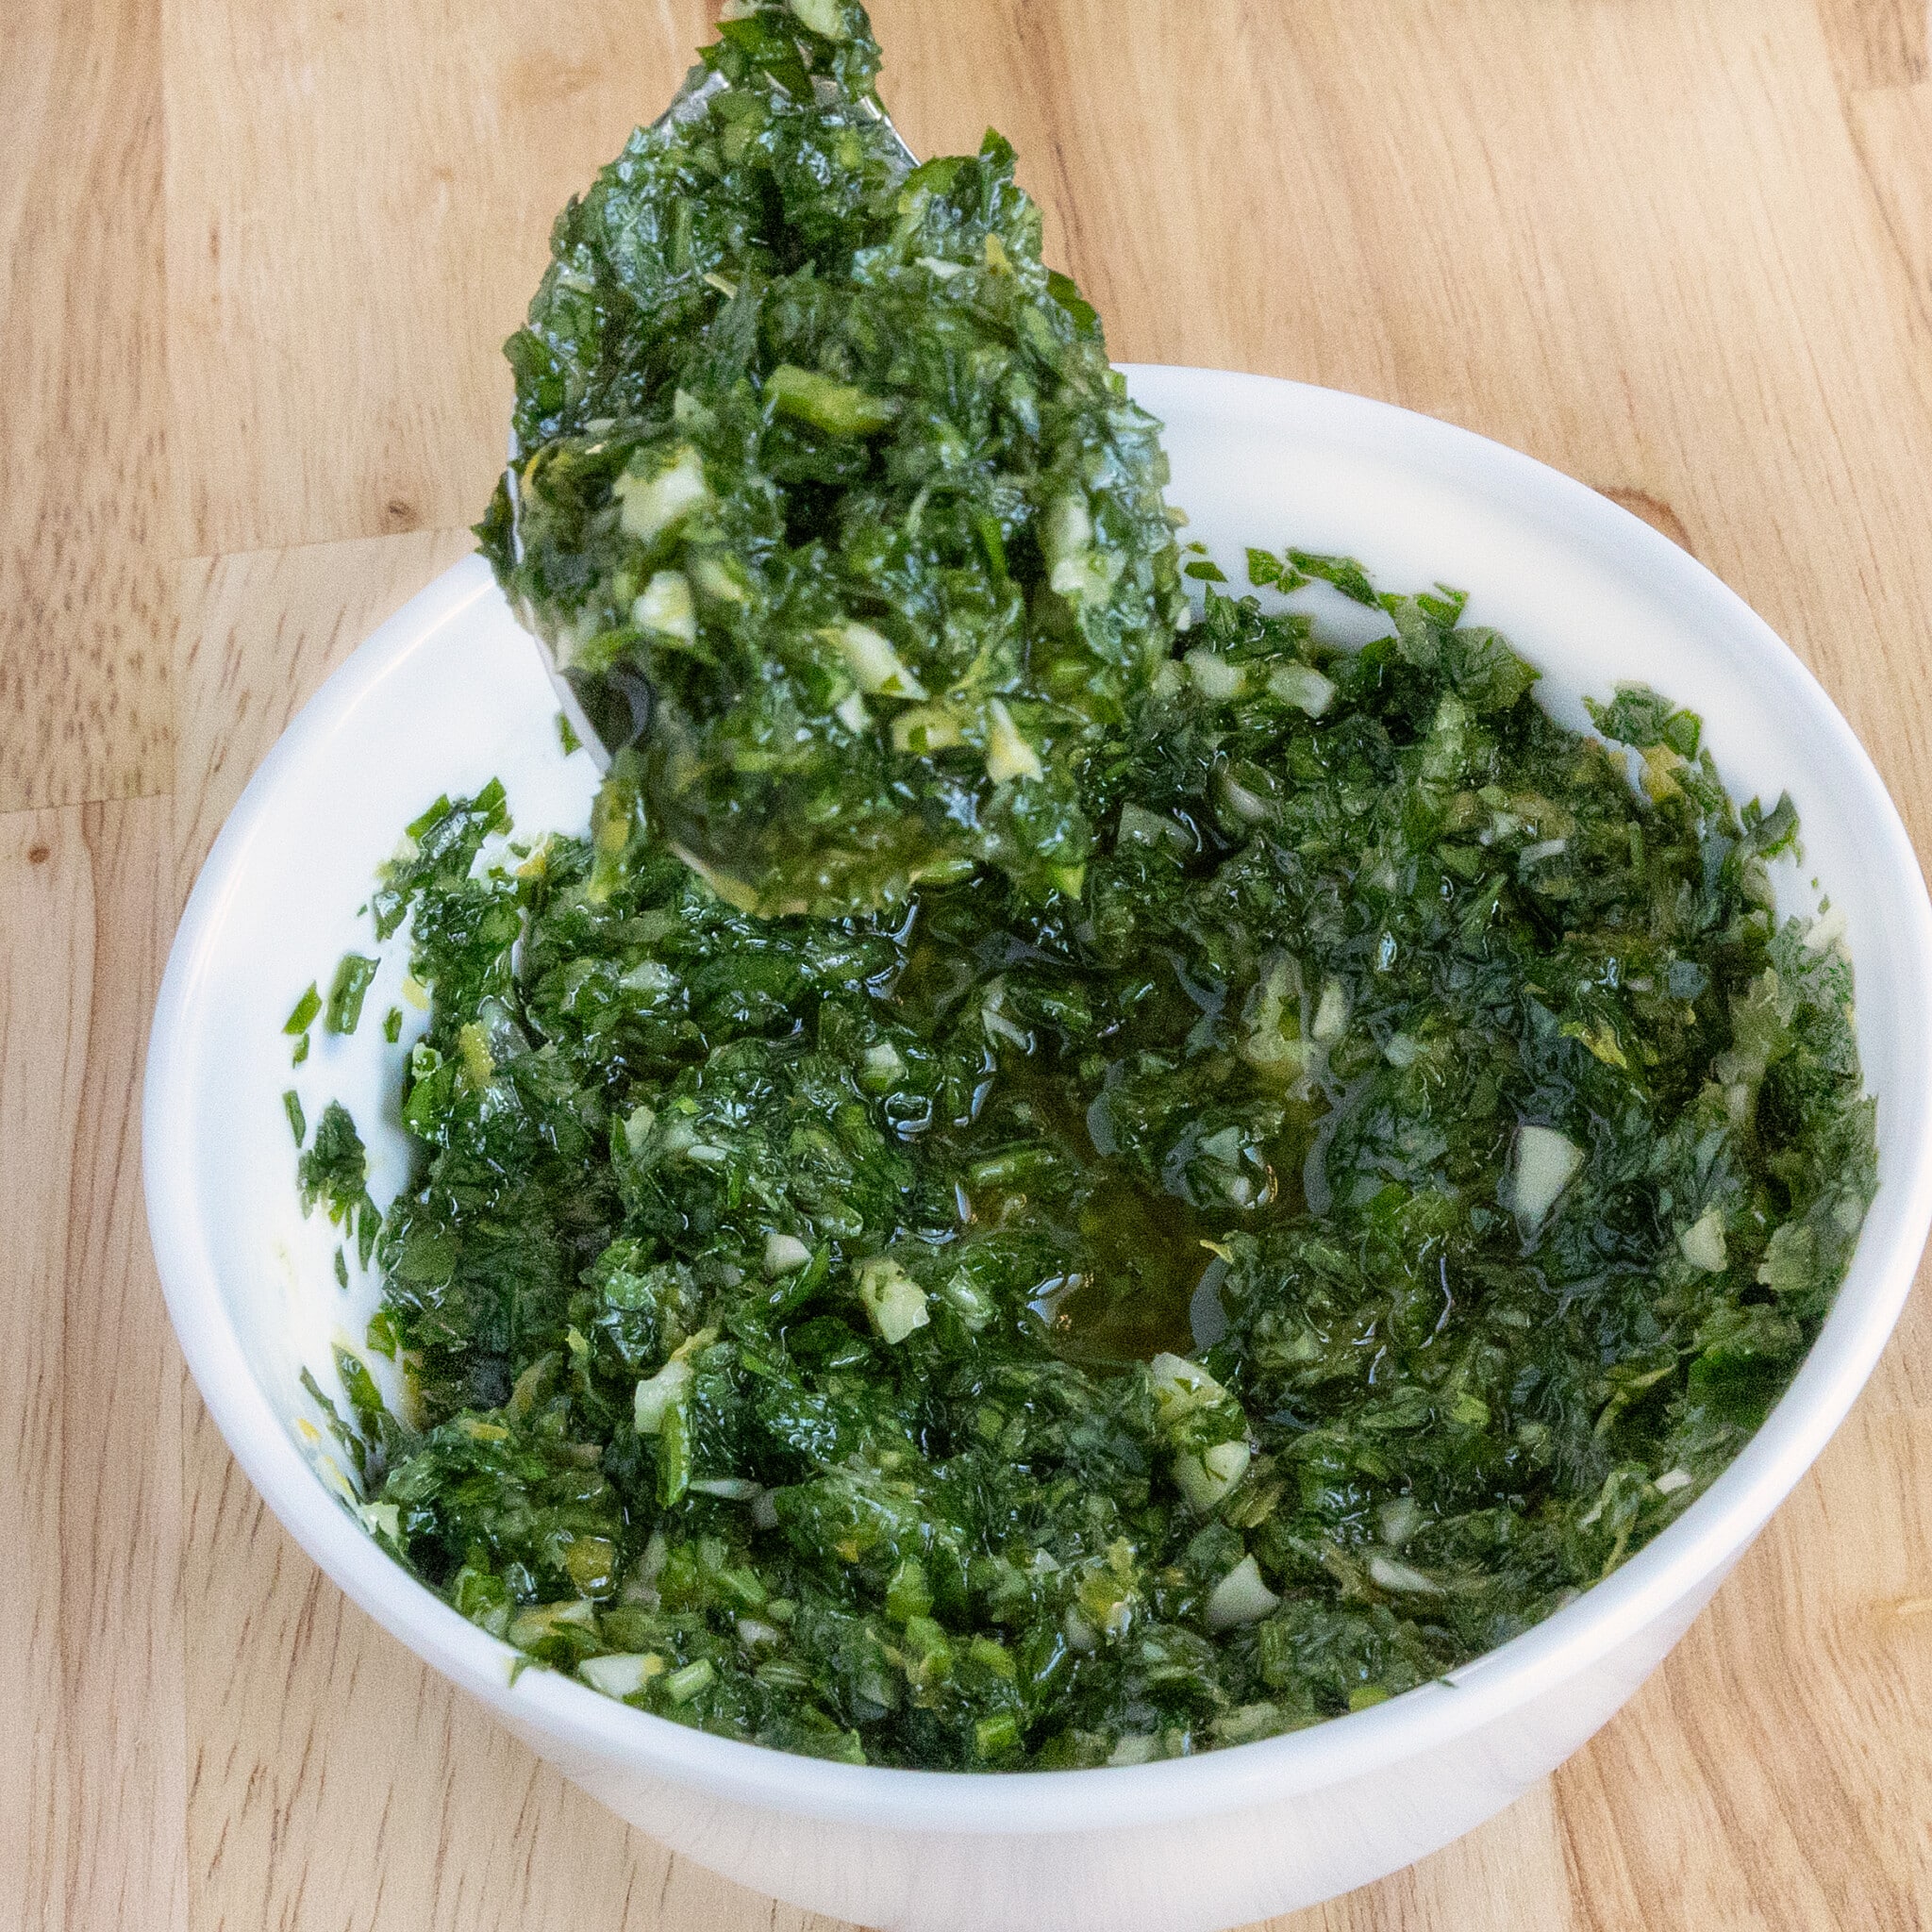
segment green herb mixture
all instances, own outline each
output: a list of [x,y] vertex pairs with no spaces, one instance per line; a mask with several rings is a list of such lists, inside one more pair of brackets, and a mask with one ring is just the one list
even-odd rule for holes
[[[1076,900],[983,874],[846,922],[748,916],[638,833],[603,885],[585,840],[505,849],[502,792],[435,807],[375,902],[391,930],[412,907],[412,970],[435,998],[403,1085],[420,1170],[375,1239],[387,1293],[371,1342],[408,1364],[416,1410],[396,1419],[345,1351],[364,1517],[387,1547],[484,1628],[613,1695],[724,1735],[878,1764],[984,1768],[1127,1762],[1269,1735],[1403,1691],[1506,1640],[1606,1573],[1692,1500],[1759,1424],[1828,1309],[1873,1187],[1872,1108],[1861,1095],[1845,958],[1773,916],[1762,860],[1793,837],[1790,810],[1734,812],[1685,713],[1627,690],[1598,724],[1643,751],[1643,796],[1620,755],[1549,720],[1522,660],[1442,597],[1384,599],[1396,633],[1350,656],[1323,647],[1307,623],[1211,591],[1192,642],[1091,777],[1085,808],[1106,836]],[[304,1186],[366,1228],[360,1144],[334,1108],[303,1158]]]
[[[1875,1182],[1844,957],[1824,929],[1776,919],[1763,862],[1795,840],[1791,807],[1734,808],[1686,712],[1625,688],[1582,738],[1538,707],[1532,670],[1450,593],[1380,597],[1352,559],[1250,552],[1251,581],[1290,591],[1315,575],[1387,616],[1391,634],[1347,653],[1297,614],[1214,590],[1184,626],[1154,425],[1125,403],[1085,308],[1038,263],[1038,226],[1001,143],[897,180],[867,106],[876,56],[857,7],[802,0],[732,22],[708,58],[733,84],[682,129],[638,138],[558,228],[557,259],[513,354],[523,461],[485,530],[496,564],[594,700],[641,674],[658,693],[655,721],[602,793],[591,835],[514,844],[501,787],[426,811],[371,900],[378,941],[402,940],[432,1006],[399,1083],[416,1172],[381,1214],[354,1122],[287,1096],[303,1189],[385,1284],[369,1347],[399,1364],[408,1399],[387,1405],[365,1359],[338,1351],[347,1412],[328,1409],[371,1532],[458,1610],[531,1658],[646,1709],[729,1737],[858,1762],[970,1770],[1132,1763],[1284,1732],[1419,1686],[1525,1629],[1657,1533],[1734,1457],[1791,1375],[1833,1299]],[[353,1032],[376,965],[358,953],[290,1016],[297,1061],[315,1024]]]
[[1041,259],[1040,213],[1014,183],[1012,149],[991,134],[976,157],[934,159],[909,173],[873,93],[878,53],[859,6],[814,0],[726,21],[703,61],[728,85],[677,126],[641,130],[556,225],[553,263],[508,353],[516,376],[516,460],[478,534],[512,601],[546,641],[612,748],[649,729],[621,759],[613,810],[641,791],[664,837],[749,909],[842,914],[991,863],[1035,895],[1077,886],[1094,837],[1078,795],[1076,768],[1124,719],[1184,612],[1156,425],[1125,396],[1091,307]]

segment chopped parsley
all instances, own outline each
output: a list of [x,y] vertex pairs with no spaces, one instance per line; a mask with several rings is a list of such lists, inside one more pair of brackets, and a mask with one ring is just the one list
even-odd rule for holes
[[1380,600],[1363,567],[1354,558],[1326,556],[1291,548],[1286,554],[1286,559],[1265,580],[1276,583],[1287,591],[1317,579],[1324,581],[1354,602],[1375,608]]
[[901,896],[911,883],[997,866],[1032,897],[1077,892],[1094,841],[1078,778],[1164,654],[1183,608],[1156,425],[1125,394],[1091,307],[1041,260],[1040,209],[1014,183],[1011,147],[992,134],[976,156],[938,158],[910,171],[876,108],[877,49],[858,7],[743,8],[701,58],[727,85],[674,128],[641,130],[556,227],[553,262],[508,354],[516,378],[516,460],[477,534],[513,605],[548,642],[607,745],[625,745],[611,782],[625,802],[641,794],[662,835],[749,909],[841,914]]
[[325,1020],[325,1030],[337,1034],[353,1034],[359,1023],[361,1009],[369,987],[375,978],[378,963],[375,958],[352,953],[344,956],[339,965],[329,993]]
[[304,1036],[315,1018],[322,1010],[322,1003],[316,984],[312,981],[300,997],[284,1024],[283,1033],[291,1036]]
[[366,1148],[348,1110],[339,1103],[331,1100],[317,1124],[313,1138],[296,1164],[301,1208],[306,1215],[322,1204],[331,1224],[343,1228],[356,1240],[359,1259],[367,1266],[382,1219],[368,1191]]
[[[1533,699],[1531,668],[1447,593],[1380,600],[1397,631],[1354,654],[1327,647],[1307,621],[1208,590],[1204,615],[1082,786],[1098,841],[1077,903],[980,872],[870,916],[765,921],[732,907],[636,827],[615,855],[553,836],[540,868],[489,856],[410,874],[412,969],[434,1001],[402,1084],[418,1165],[375,1243],[387,1292],[370,1342],[410,1365],[414,1429],[361,1393],[351,1427],[372,1470],[364,1513],[394,1554],[482,1627],[615,1697],[721,1734],[861,1762],[981,1769],[1128,1763],[1267,1736],[1396,1695],[1508,1639],[1614,1568],[1703,1492],[1782,1391],[1832,1301],[1874,1185],[1873,1112],[1861,1091],[1846,958],[1774,913],[1762,862],[1789,814],[1737,811],[1673,707],[1629,690],[1601,714],[1671,754],[1659,780],[1633,789],[1624,753],[1557,725]],[[331,1108],[303,1160],[304,1187],[334,1204],[362,1196],[360,1141]]]

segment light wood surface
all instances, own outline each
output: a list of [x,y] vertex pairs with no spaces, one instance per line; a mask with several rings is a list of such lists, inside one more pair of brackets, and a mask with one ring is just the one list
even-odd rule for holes
[[[188,1383],[161,1308],[140,1205],[138,1093],[147,1013],[179,904],[224,814],[296,706],[378,619],[465,550],[501,452],[508,386],[497,352],[542,265],[549,217],[675,85],[705,24],[698,0],[11,0],[0,27],[0,1643],[14,1683],[0,1768],[0,1924],[47,1932],[576,1932],[583,1926],[837,1932],[673,1858],[583,1798],[343,1601],[254,1498]],[[1286,374],[1386,397],[1500,437],[1619,496],[1724,575],[1818,671],[1881,765],[1924,851],[1932,840],[1932,83],[1922,0],[881,0],[889,105],[916,149],[958,149],[993,122],[1016,140],[1058,257],[1100,302],[1116,355]],[[1932,1926],[1932,1320],[1922,1293],[1849,1424],[1658,1676],[1557,1776],[1459,1845],[1276,1931]]]

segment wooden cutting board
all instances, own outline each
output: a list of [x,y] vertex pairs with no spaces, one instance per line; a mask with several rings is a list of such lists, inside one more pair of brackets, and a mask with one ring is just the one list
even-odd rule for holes
[[[0,1924],[92,1932],[577,1932],[584,1927],[799,1930],[808,1921],[672,1857],[576,1792],[343,1601],[255,1500],[189,1386],[158,1298],[139,1198],[137,1096],[147,1014],[177,908],[220,820],[295,706],[379,618],[465,550],[501,455],[508,386],[497,351],[541,269],[550,215],[670,92],[708,23],[692,0],[8,0],[0,47],[0,1645],[14,1684],[0,1766]],[[1106,313],[1116,355],[1288,375],[1400,401],[1523,447],[1632,506],[1736,586],[1813,666],[1866,741],[1922,841],[1932,836],[1932,102],[1924,0],[879,0],[888,101],[920,152],[958,149],[993,122],[1017,142],[1053,245]],[[1847,1426],[1660,1674],[1576,1759],[1481,1832],[1380,1884],[1278,1928],[1914,1927],[1932,1924],[1932,1320],[1921,1296]]]

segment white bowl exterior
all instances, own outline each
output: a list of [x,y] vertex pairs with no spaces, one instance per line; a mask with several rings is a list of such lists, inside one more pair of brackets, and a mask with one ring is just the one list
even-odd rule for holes
[[[941,1932],[1002,1924],[1131,1932],[1203,1932],[1329,1896],[1397,1868],[1482,1821],[1576,1748],[1658,1663],[1842,1417],[1895,1323],[1932,1215],[1932,915],[1905,831],[1868,760],[1809,675],[1734,595],[1664,539],[1583,486],[1465,431],[1358,398],[1257,377],[1145,367],[1128,372],[1136,395],[1166,423],[1174,500],[1237,586],[1247,542],[1353,552],[1391,589],[1446,580],[1471,591],[1470,618],[1507,632],[1544,671],[1543,697],[1565,721],[1586,724],[1580,698],[1637,677],[1703,712],[1719,769],[1740,795],[1794,793],[1813,870],[1846,916],[1868,1077],[1879,1103],[1881,1188],[1837,1308],[1790,1391],[1741,1457],[1678,1523],[1611,1578],[1512,1644],[1410,1695],[1310,1731],[1189,1760],[1116,1771],[973,1777],[826,1765],[704,1736],[618,1706],[546,1671],[509,1680],[507,1652],[391,1564],[328,1492],[298,1431],[303,1364],[327,1386],[330,1339],[358,1340],[376,1289],[360,1274],[345,1296],[330,1272],[335,1232],[297,1213],[281,1091],[344,1099],[368,1137],[378,1200],[402,1181],[408,1158],[378,1016],[400,994],[401,961],[387,960],[353,1038],[315,1033],[310,1062],[291,1076],[280,1025],[301,987],[369,937],[360,908],[375,863],[431,796],[503,777],[519,823],[533,830],[581,824],[595,774],[556,744],[549,684],[478,559],[460,564],[374,635],[306,708],[254,778],[204,868],[171,957],[151,1041],[143,1128],[150,1224],[172,1316],[205,1400],[245,1470],[301,1543],[360,1605],[611,1807],[691,1857],[764,1890],[871,1925]],[[1812,904],[1794,867],[1779,888],[1790,909]]]
[[1614,1713],[1664,1657],[1723,1578],[1717,1573],[1602,1659],[1495,1722],[1344,1780],[1232,1809],[1149,1824],[999,1835],[834,1822],[718,1798],[608,1760],[562,1758],[542,1731],[516,1723],[511,1726],[611,1809],[699,1863],[826,1915],[893,1932],[983,1932],[1010,1925],[1035,1932],[1214,1932],[1320,1902],[1408,1863],[1478,1825],[1555,1768]]

